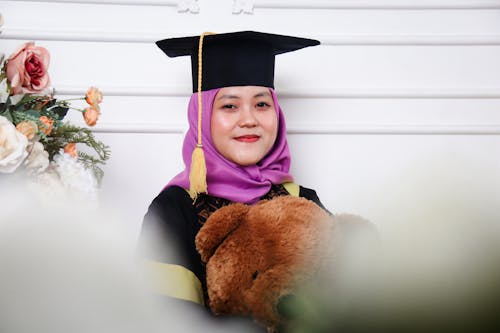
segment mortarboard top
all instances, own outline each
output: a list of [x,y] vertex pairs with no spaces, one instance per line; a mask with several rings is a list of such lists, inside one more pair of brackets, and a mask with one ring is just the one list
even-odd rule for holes
[[[274,74],[275,56],[279,54],[294,51],[306,47],[321,44],[317,40],[281,35],[250,31],[205,35],[203,40],[202,57],[202,75],[201,90],[204,91],[220,87],[253,85],[274,88]],[[157,46],[170,57],[191,56],[193,92],[197,92],[198,72],[198,57],[200,36],[193,36],[189,37],[173,38],[156,41]]]

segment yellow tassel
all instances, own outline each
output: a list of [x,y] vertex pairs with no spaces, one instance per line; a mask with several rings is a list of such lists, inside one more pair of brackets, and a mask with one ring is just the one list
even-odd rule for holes
[[199,41],[198,56],[198,85],[197,89],[198,105],[197,141],[197,145],[193,151],[189,178],[190,184],[189,194],[193,200],[197,198],[198,194],[203,193],[208,193],[206,177],[207,172],[205,158],[202,143],[202,92],[202,54],[204,36],[213,33],[205,32],[201,34]]
[[193,200],[197,198],[198,194],[203,193],[208,193],[207,190],[206,173],[207,173],[204,153],[201,145],[197,145],[193,151],[189,178],[190,182],[190,186],[189,193]]

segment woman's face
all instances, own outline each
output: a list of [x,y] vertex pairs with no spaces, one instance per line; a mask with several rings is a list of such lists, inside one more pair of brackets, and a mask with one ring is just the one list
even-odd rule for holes
[[211,119],[211,136],[215,147],[219,153],[229,160],[240,165],[245,166],[256,164],[267,154],[272,147],[276,139],[278,127],[278,118],[272,96],[268,88],[256,86],[222,87],[217,94],[214,101]]

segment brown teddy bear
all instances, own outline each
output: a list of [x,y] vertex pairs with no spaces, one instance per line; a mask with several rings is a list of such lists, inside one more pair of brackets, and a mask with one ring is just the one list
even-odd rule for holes
[[212,214],[202,227],[196,237],[196,247],[206,265],[207,284],[210,306],[213,313],[219,315],[229,314],[250,316],[271,331],[284,326],[286,319],[280,312],[280,302],[293,294],[295,289],[302,284],[312,280],[322,269],[335,259],[336,251],[342,237],[343,221],[347,220],[351,224],[359,224],[360,219],[343,217],[339,218],[329,214],[313,202],[303,198],[288,196],[284,196],[262,201],[252,206],[238,203],[223,207]]

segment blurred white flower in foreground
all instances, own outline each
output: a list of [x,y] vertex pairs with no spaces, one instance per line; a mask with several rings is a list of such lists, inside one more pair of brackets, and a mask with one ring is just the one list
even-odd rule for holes
[[[0,333],[75,333],[104,332],[108,333],[221,332],[248,332],[237,322],[227,322],[217,323],[209,318],[206,311],[194,304],[176,303],[172,305],[152,296],[150,283],[142,270],[135,246],[124,233],[123,225],[115,221],[117,213],[105,210],[102,206],[99,210],[88,210],[83,200],[60,196],[55,200],[44,200],[44,192],[38,193],[20,175],[9,177],[0,177],[0,265],[2,269],[0,276]],[[56,169],[43,173],[47,186],[62,186]]]
[[66,153],[55,155],[54,160],[56,164],[56,169],[64,186],[68,188],[69,190],[88,195],[89,198],[96,199],[97,191],[97,182],[90,170],[86,168],[79,162]]
[[29,154],[24,163],[27,169],[31,172],[36,173],[40,173],[46,170],[49,165],[49,155],[47,151],[45,151],[43,146],[40,142],[36,141],[37,142],[31,142],[28,147]]
[[17,131],[15,127],[7,118],[0,116],[0,173],[13,173],[23,161],[28,154],[26,148],[28,144],[28,140],[24,135]]

